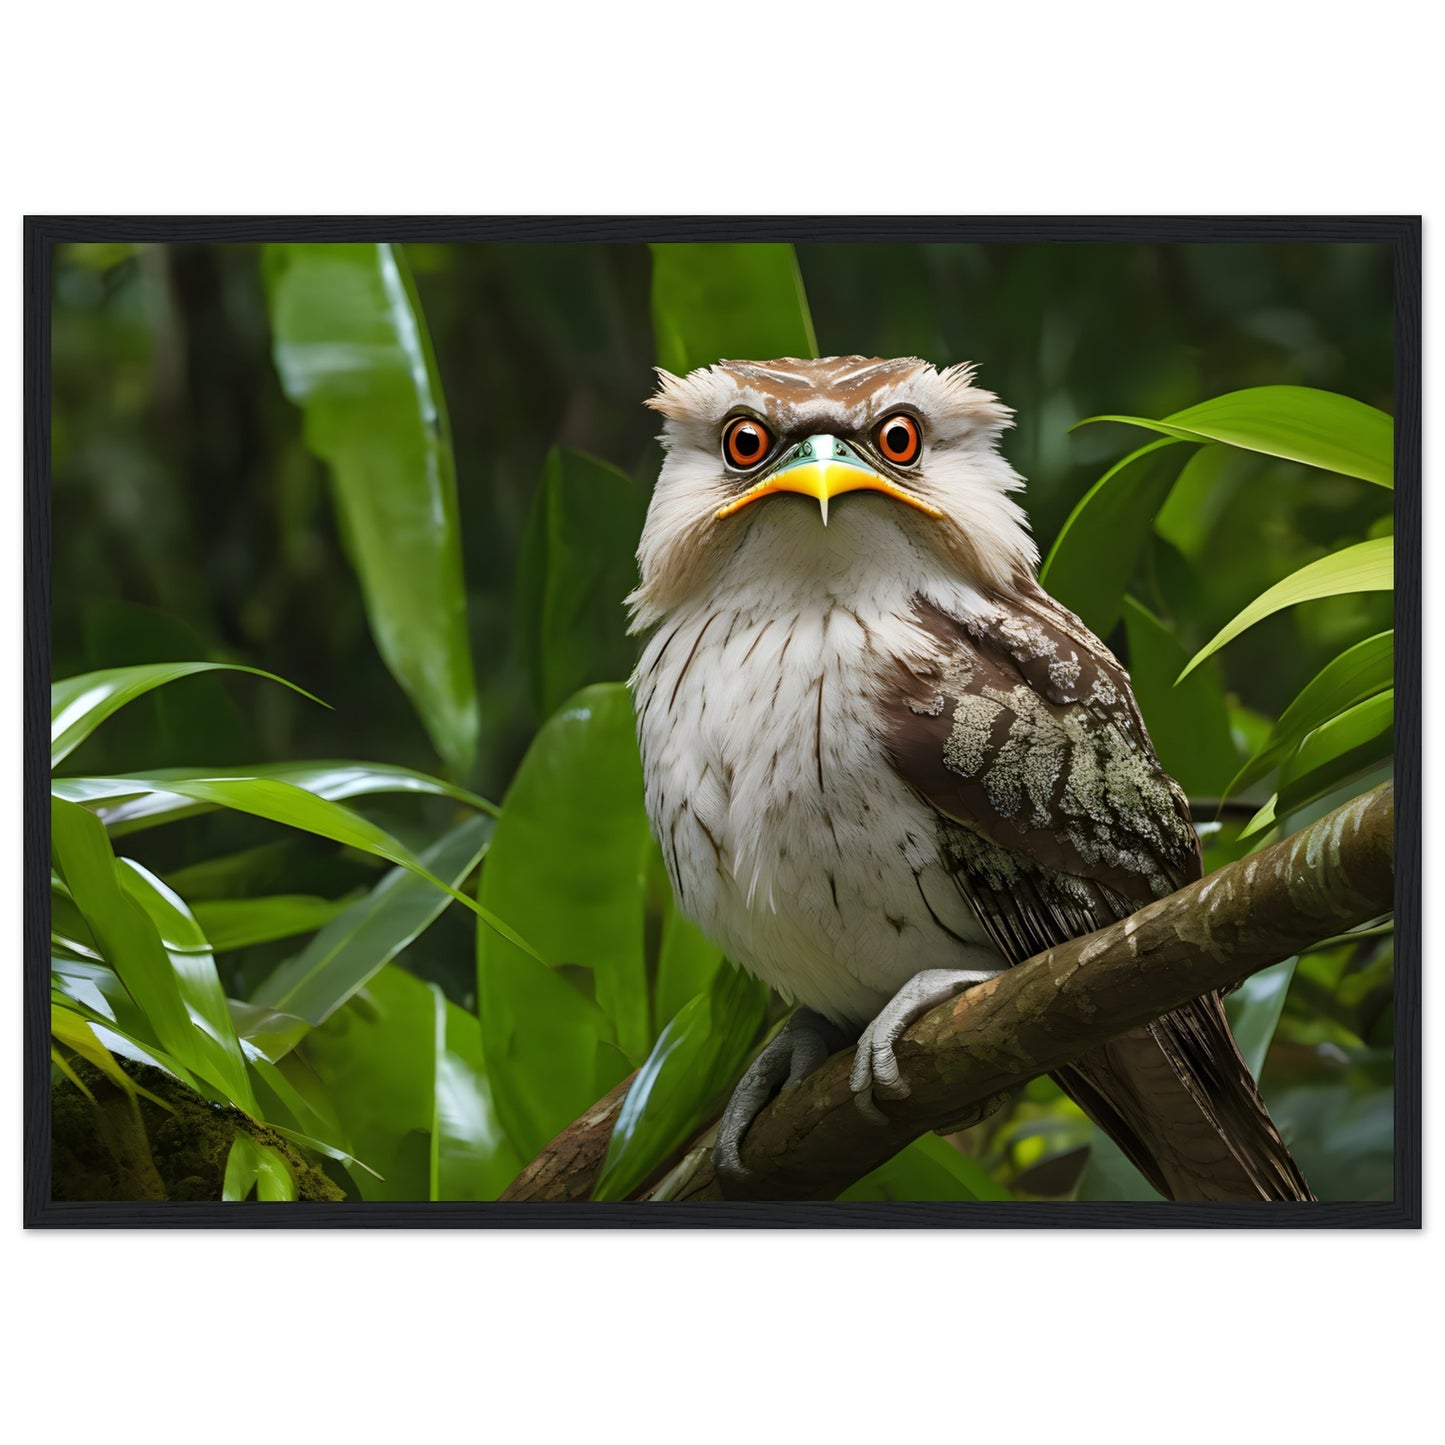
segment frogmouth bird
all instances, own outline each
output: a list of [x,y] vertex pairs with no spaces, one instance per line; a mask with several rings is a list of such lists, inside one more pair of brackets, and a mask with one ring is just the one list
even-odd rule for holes
[[[1159,765],[1124,669],[1102,642],[1036,583],[1037,552],[1014,494],[1024,485],[997,448],[1013,414],[963,366],[856,357],[721,362],[679,378],[664,372],[650,405],[664,416],[664,459],[638,550],[640,583],[629,599],[635,630],[650,632],[633,683],[648,812],[680,909],[734,961],[801,1005],[745,1074],[720,1122],[714,1159],[725,1190],[748,1191],[738,1145],[766,1100],[856,1038],[852,1086],[865,1113],[906,1092],[893,1049],[905,1027],[939,1002],[1049,947],[1109,924],[1201,875],[1200,850],[1184,793]],[[1311,1199],[1232,1039],[1219,994],[1209,994],[1077,1058],[1054,1077],[1166,1198],[1198,1200]]]

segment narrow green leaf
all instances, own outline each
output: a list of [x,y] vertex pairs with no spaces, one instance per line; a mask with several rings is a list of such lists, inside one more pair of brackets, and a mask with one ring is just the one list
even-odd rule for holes
[[1199,669],[1177,687],[1173,683],[1187,659],[1185,648],[1164,624],[1132,597],[1125,597],[1124,608],[1133,689],[1160,762],[1188,793],[1195,796],[1219,796],[1238,764],[1223,687],[1211,669]]
[[794,248],[787,244],[653,244],[652,312],[658,364],[679,375],[722,359],[771,359],[789,356],[807,358],[817,356],[817,342]]
[[[251,1003],[320,1024],[426,930],[444,910],[447,898],[423,877],[400,866],[386,875],[370,892],[332,919],[300,954],[280,965],[252,994]],[[486,853],[494,825],[489,817],[475,817],[454,828],[419,856],[424,869],[457,889]]]
[[478,1002],[486,1058],[504,1123],[525,1160],[599,1096],[597,1041],[615,1043],[633,1061],[644,1057],[651,1042],[644,944],[647,863],[650,847],[631,701],[624,685],[590,686],[545,723],[526,754],[504,802],[480,885],[482,902],[505,910],[548,960],[576,969],[589,997],[562,973],[535,964],[492,933],[478,932]]
[[285,1159],[278,1151],[260,1142],[244,1131],[237,1130],[228,1156],[223,1183],[222,1200],[229,1202],[245,1201],[254,1187],[260,1202],[296,1200],[297,1192],[295,1180]]
[[1281,769],[1281,797],[1287,800],[1293,783],[1320,770],[1335,760],[1350,755],[1360,746],[1392,735],[1394,691],[1392,687],[1353,706],[1309,733]]
[[130,778],[128,784],[170,792],[214,806],[233,809],[320,836],[393,862],[421,876],[478,915],[491,928],[516,947],[537,957],[531,945],[495,914],[435,876],[396,839],[355,812],[276,778],[217,775],[205,777]]
[[1258,1080],[1284,1008],[1298,961],[1298,957],[1291,957],[1249,977],[1225,999],[1231,1032],[1253,1076]]
[[433,984],[436,1030],[434,1105],[431,1139],[431,1199],[475,1201],[496,1199],[522,1168],[522,1161],[511,1145],[498,1119],[484,1062],[478,1017],[449,1002]]
[[1308,564],[1268,589],[1231,620],[1190,662],[1180,675],[1180,681],[1204,660],[1264,617],[1301,602],[1353,592],[1392,590],[1394,578],[1394,542],[1387,537],[1354,544]]
[[197,902],[191,910],[215,952],[226,952],[315,931],[347,908],[352,899],[337,900],[305,895],[277,895],[263,897]]
[[1279,790],[1239,835],[1245,839],[1318,801],[1361,774],[1389,759],[1394,749],[1393,714],[1393,688],[1359,703],[1311,732],[1281,766]]
[[893,1158],[852,1185],[839,1197],[844,1200],[857,1201],[1012,1200],[1012,1194],[993,1179],[981,1162],[963,1154],[935,1135],[927,1134],[914,1141]]
[[1393,421],[1387,414],[1356,400],[1330,392],[1295,386],[1267,386],[1234,391],[1188,408],[1159,421],[1131,416],[1107,415],[1090,417],[1076,426],[1108,420],[1151,429],[1179,439],[1223,442],[1247,450],[1292,460],[1387,487],[1393,487]]
[[1394,638],[1392,630],[1361,641],[1330,661],[1300,692],[1272,727],[1266,739],[1230,784],[1226,794],[1232,795],[1264,775],[1299,745],[1306,735],[1340,713],[1391,686],[1394,675]]
[[199,1052],[202,1062],[199,1072],[216,1086],[222,1088],[233,1103],[254,1117],[258,1113],[239,1040],[208,940],[184,902],[158,878],[133,860],[121,858],[118,863],[120,883],[126,894],[144,909],[160,935],[192,1024],[200,1035]]
[[221,671],[244,672],[277,682],[318,703],[311,694],[280,677],[260,669],[235,664],[208,662],[186,662],[142,665],[101,670],[64,679],[51,685],[51,767],[57,766],[103,722],[127,704],[151,690],[176,680],[204,672]]
[[1170,438],[1144,445],[1111,467],[1078,503],[1060,531],[1039,573],[1040,583],[1098,635],[1108,635],[1117,620],[1126,590],[1157,515],[1180,472],[1181,459]]
[[518,574],[517,612],[522,621],[525,650],[540,716],[549,716],[582,686],[629,676],[636,659],[636,645],[628,635],[624,599],[637,583],[636,550],[647,508],[647,495],[622,472],[598,460],[562,447],[550,450],[528,528],[525,561]]
[[96,1068],[114,1085],[133,1098],[140,1095],[168,1112],[174,1112],[169,1104],[134,1081],[119,1065],[94,1024],[80,1012],[52,1001],[51,1016],[51,1033],[53,1038]]
[[122,889],[120,872],[101,823],[84,809],[59,799],[52,799],[52,845],[59,865],[72,894],[106,960],[142,1012],[159,1045],[178,1060],[182,1068],[210,1082],[212,1063],[206,1047],[208,1037],[193,1021],[177,975],[157,929],[145,909]]
[[166,789],[166,782],[205,779],[215,781],[261,778],[282,782],[333,802],[379,794],[409,793],[449,797],[495,815],[496,805],[460,787],[407,768],[350,761],[319,761],[206,770],[194,768],[158,769],[144,774],[54,779],[54,793],[89,807],[101,817],[112,837],[198,815],[216,805]]
[[387,666],[411,699],[441,757],[459,778],[467,775],[476,754],[479,714],[469,645],[454,463],[442,390],[413,284],[399,248],[384,244],[285,244],[266,247],[265,267],[276,367],[286,394],[304,413],[307,444],[330,468],[347,548],[360,579],[374,639]]
[[709,991],[689,1001],[663,1031],[630,1088],[619,1113],[593,1197],[600,1200],[627,1198],[668,1156],[704,1123],[714,1103],[733,1081],[747,1057],[766,1014],[768,989],[738,969],[720,969]]

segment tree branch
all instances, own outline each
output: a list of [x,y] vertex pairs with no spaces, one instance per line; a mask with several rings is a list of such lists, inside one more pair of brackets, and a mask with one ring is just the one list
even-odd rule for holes
[[[1387,783],[1285,840],[1142,908],[1125,921],[1044,952],[930,1012],[906,1031],[896,1050],[909,1097],[880,1103],[890,1122],[883,1128],[861,1116],[847,1085],[853,1050],[844,1050],[760,1114],[744,1141],[741,1158],[756,1180],[755,1197],[779,1200],[831,1198],[925,1132],[961,1126],[985,1114],[994,1100],[1124,1031],[1392,909],[1394,888],[1394,788]],[[504,1200],[588,1198],[626,1088],[626,1081],[549,1145],[505,1193]],[[709,1133],[694,1141],[681,1164],[643,1195],[690,1201],[722,1198],[708,1159]]]

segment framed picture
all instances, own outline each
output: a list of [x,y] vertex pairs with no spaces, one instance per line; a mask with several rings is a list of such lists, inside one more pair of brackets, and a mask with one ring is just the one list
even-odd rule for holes
[[32,1225],[929,1226],[1419,1226],[1420,231],[1418,218],[1058,219],[330,219],[33,218],[26,222],[26,1221]]

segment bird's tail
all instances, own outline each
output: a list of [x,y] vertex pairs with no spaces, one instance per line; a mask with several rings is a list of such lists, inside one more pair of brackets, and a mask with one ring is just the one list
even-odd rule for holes
[[1232,1036],[1220,996],[1216,993],[1199,998],[1078,1058],[1054,1078],[1094,1122],[1108,1134],[1161,1194],[1172,1200],[1310,1201],[1315,1198],[1267,1111]]

